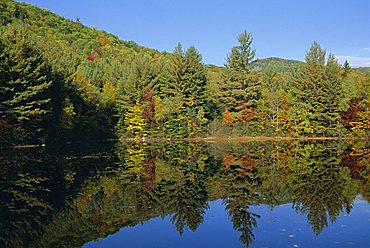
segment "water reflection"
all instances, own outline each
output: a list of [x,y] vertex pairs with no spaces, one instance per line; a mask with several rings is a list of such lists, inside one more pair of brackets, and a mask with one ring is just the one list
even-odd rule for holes
[[247,143],[230,144],[226,143],[210,144],[175,142],[149,144],[145,143],[136,143],[116,145],[107,144],[90,147],[79,146],[68,151],[40,149],[1,151],[0,166],[0,192],[1,196],[0,239],[0,247],[76,247],[92,240],[96,240],[117,232],[119,229],[143,223],[155,217],[168,217],[178,233],[183,234],[185,229],[195,232],[202,223],[210,201],[221,199],[234,229],[240,234],[240,242],[248,248],[255,240],[255,231],[261,216],[250,209],[262,204],[272,207],[291,202],[295,211],[305,217],[315,234],[319,235],[330,223],[336,221],[342,211],[350,214],[355,198],[359,195],[368,202],[370,198],[370,149],[369,144],[359,142],[352,144],[333,142]]

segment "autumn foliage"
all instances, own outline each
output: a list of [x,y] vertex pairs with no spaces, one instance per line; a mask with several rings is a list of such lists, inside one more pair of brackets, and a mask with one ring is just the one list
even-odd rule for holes
[[242,112],[240,120],[241,122],[247,125],[250,125],[254,123],[253,120],[256,116],[256,115],[252,108],[250,108],[246,106],[245,106]]
[[234,121],[234,119],[232,115],[231,114],[228,109],[225,109],[225,110],[222,115],[222,123],[227,125],[231,125],[229,126],[233,125]]
[[224,166],[226,169],[229,168],[234,160],[234,155],[230,153],[228,153],[224,155],[223,158],[223,162]]

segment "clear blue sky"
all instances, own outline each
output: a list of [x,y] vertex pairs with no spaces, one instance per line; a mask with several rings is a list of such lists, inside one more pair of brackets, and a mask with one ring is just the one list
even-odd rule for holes
[[370,66],[370,0],[364,0],[195,0],[91,0],[26,0],[26,2],[48,9],[64,17],[74,19],[78,17],[83,24],[105,30],[118,36],[124,40],[132,40],[141,45],[163,51],[172,51],[179,41],[186,47],[193,45],[202,53],[204,62],[220,65],[224,64],[225,58],[232,46],[236,44],[236,36],[245,29],[252,33],[254,39],[253,46],[257,51],[257,58],[274,57],[290,58],[303,60],[307,50],[313,41],[319,42],[323,48],[337,56],[341,63],[347,58],[353,67],[362,66]]

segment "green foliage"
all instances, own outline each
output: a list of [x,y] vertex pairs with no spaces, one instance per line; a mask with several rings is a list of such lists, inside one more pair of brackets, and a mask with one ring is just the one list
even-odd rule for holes
[[356,197],[356,193],[351,189],[354,185],[350,185],[350,172],[349,168],[340,166],[341,160],[340,154],[343,152],[338,144],[330,144],[303,144],[296,147],[297,156],[293,158],[294,167],[292,167],[289,183],[291,183],[293,192],[293,205],[297,212],[307,215],[307,220],[316,235],[322,232],[324,228],[328,226],[328,216],[331,222],[335,222],[343,208],[346,212],[350,212],[351,208],[350,202]]
[[122,100],[121,104],[122,104],[124,108],[135,104],[137,100],[143,101],[145,89],[155,87],[158,80],[158,70],[153,64],[148,56],[144,54],[136,54],[130,59],[130,63],[127,63],[125,68],[124,75],[124,80],[119,83],[118,88],[119,95]]
[[258,103],[258,111],[260,115],[259,121],[265,129],[272,128],[272,132],[277,133],[282,133],[287,131],[287,127],[288,103],[288,93],[287,93],[289,89],[288,84],[289,76],[282,72],[278,68],[274,66],[270,66],[262,73],[261,78],[261,98]]
[[353,70],[359,73],[367,75],[368,74],[370,74],[370,67],[357,67],[359,68],[354,68]]
[[238,71],[242,71],[247,72],[250,70],[250,64],[253,60],[255,56],[256,51],[251,49],[251,45],[253,41],[252,35],[245,30],[237,37],[239,44],[240,45],[232,47],[231,53],[227,56],[226,61],[227,61],[226,66],[229,68],[234,69]]
[[349,62],[346,60],[343,67],[343,76],[346,77],[347,77],[351,70],[351,68]]
[[185,99],[187,99],[189,107],[194,108],[192,109],[197,110],[202,107],[205,108],[207,107],[206,102],[206,93],[205,89],[206,85],[206,72],[204,67],[202,63],[202,57],[199,53],[195,48],[192,46],[186,50],[184,57],[184,65],[185,71],[183,77],[183,82],[185,89]]
[[223,80],[219,90],[219,97],[224,109],[226,109],[235,114],[235,117],[240,118],[243,110],[246,107],[255,107],[259,94],[259,84],[255,74],[250,68],[250,64],[253,60],[255,55],[255,50],[252,50],[251,45],[253,39],[250,33],[244,31],[238,38],[239,45],[232,48],[231,52],[227,57],[226,70],[223,76]]
[[199,135],[202,128],[207,122],[206,114],[208,110],[207,102],[206,89],[207,80],[205,68],[202,62],[202,57],[193,46],[184,51],[180,42],[175,49],[173,55],[170,60],[170,68],[168,76],[168,81],[159,85],[159,94],[163,99],[157,98],[157,111],[156,116],[161,130],[166,133],[168,137],[189,137]]
[[0,106],[2,118],[6,119],[8,124],[14,129],[19,131],[23,130],[25,137],[20,137],[22,140],[44,138],[45,134],[45,124],[50,118],[52,112],[51,99],[52,95],[51,91],[53,86],[53,74],[50,66],[45,63],[41,55],[34,49],[35,43],[25,28],[15,27],[1,31],[0,47],[1,81],[0,81],[2,96]]
[[[253,36],[245,30],[237,38],[238,44],[231,48],[224,67],[203,64],[201,54],[192,46],[185,50],[179,42],[173,53],[161,52],[140,46],[132,41],[122,41],[113,35],[97,29],[84,26],[79,20],[74,21],[60,17],[47,10],[31,5],[10,0],[0,2],[0,22],[1,28],[0,53],[0,130],[3,137],[2,142],[8,144],[70,141],[76,138],[93,140],[136,135],[127,130],[126,126],[145,126],[145,135],[156,137],[180,138],[203,136],[207,134],[240,136],[252,135],[341,136],[347,132],[351,135],[366,137],[368,133],[368,80],[349,66],[348,61],[341,69],[333,55],[325,59],[325,53],[316,42],[307,54],[305,62],[275,58],[255,59],[256,50],[252,49]],[[142,118],[125,117],[131,113],[136,105],[140,106]],[[232,120],[232,125],[222,119],[226,112],[230,114],[227,119]],[[134,122],[128,124],[124,121],[130,119]]]
[[333,55],[329,55],[327,61],[325,57],[326,52],[320,47],[318,43],[314,42],[306,56],[306,63],[301,66],[301,70],[296,74],[293,82],[294,84],[292,90],[293,97],[291,102],[292,108],[290,119],[295,131],[300,135],[307,135],[338,136],[343,134],[343,127],[340,121],[341,119],[340,114],[343,110],[343,99],[346,100],[343,94],[343,81],[341,68],[337,61]]
[[256,71],[259,71],[264,72],[265,70],[269,70],[269,67],[273,66],[277,68],[281,72],[288,72],[292,71],[299,66],[303,62],[296,60],[286,59],[271,57],[272,58],[258,59],[254,60],[251,64],[251,68]]

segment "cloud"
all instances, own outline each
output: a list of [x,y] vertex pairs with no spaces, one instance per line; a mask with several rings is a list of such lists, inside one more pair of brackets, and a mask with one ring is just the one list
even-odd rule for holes
[[365,51],[370,52],[370,47],[366,47],[368,48],[362,48],[361,51]]
[[354,68],[357,67],[370,67],[370,57],[366,57],[350,56],[337,56],[338,59],[341,64],[343,64],[346,60],[349,62],[350,66]]

